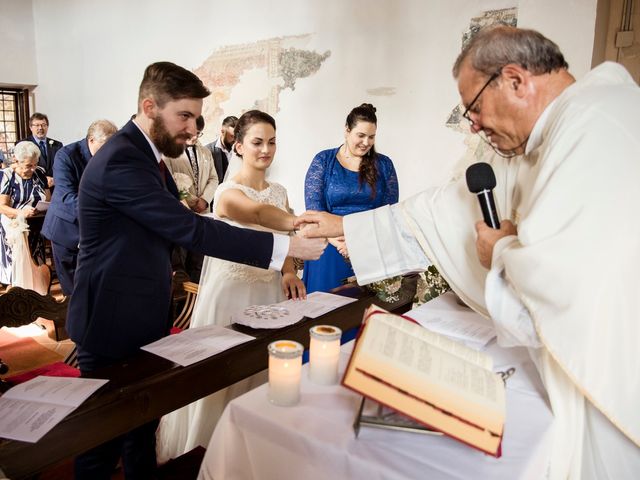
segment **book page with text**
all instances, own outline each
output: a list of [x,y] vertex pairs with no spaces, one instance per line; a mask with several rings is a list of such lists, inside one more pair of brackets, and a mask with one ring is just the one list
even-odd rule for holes
[[[393,315],[377,314],[369,318],[355,358],[355,368],[411,395],[429,402],[440,408],[475,424],[494,429],[501,429],[504,413],[504,388],[498,375],[481,365],[487,364],[486,355],[479,352],[480,362],[474,362],[476,356],[469,353],[470,361],[457,353],[461,351],[466,353],[467,347],[457,348],[448,344],[453,341],[435,344],[431,341],[434,335],[418,325]],[[443,343],[449,350],[442,348]]]

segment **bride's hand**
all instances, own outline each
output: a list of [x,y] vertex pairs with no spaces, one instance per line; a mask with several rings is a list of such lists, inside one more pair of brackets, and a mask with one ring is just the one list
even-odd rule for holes
[[348,258],[349,256],[346,244],[345,238],[346,237],[342,236],[341,237],[337,237],[331,238],[328,239],[328,242],[335,247],[340,254],[345,258]]
[[282,274],[282,287],[285,297],[292,299],[306,299],[306,289],[303,283],[294,272],[287,272]]

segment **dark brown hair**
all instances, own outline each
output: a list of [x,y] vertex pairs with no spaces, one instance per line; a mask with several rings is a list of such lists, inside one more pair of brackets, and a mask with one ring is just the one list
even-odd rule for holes
[[164,107],[167,101],[189,98],[201,99],[208,96],[210,92],[200,79],[193,73],[171,62],[157,62],[148,66],[145,70],[139,90],[139,104],[145,98],[152,96],[160,108]]
[[29,125],[31,125],[32,124],[34,120],[42,120],[46,122],[48,126],[49,125],[49,121],[47,115],[42,113],[36,112],[30,116],[29,121]]
[[223,128],[224,127],[231,127],[235,128],[239,119],[235,116],[228,116],[226,117],[225,117],[222,123]]
[[[374,144],[364,157],[363,155],[359,168],[359,184],[361,185],[365,182],[370,185],[372,192],[372,199],[376,194],[376,186],[378,177],[377,160],[377,155]],[[376,108],[372,104],[364,103],[359,106],[351,110],[346,119],[346,125],[347,129],[352,130],[358,123],[362,121],[371,123],[377,126]]]
[[[276,131],[276,123],[274,118],[270,115],[259,110],[249,110],[241,115],[236,124],[234,130],[234,141],[242,143],[248,130],[252,125],[260,123],[266,123],[271,125]],[[235,154],[241,157],[236,150],[234,145]]]

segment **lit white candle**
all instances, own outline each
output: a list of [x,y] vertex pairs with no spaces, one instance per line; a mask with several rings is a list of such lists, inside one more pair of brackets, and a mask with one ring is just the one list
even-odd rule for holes
[[300,384],[303,348],[301,344],[297,342],[285,340],[279,340],[268,345],[269,357],[269,366],[268,371],[269,383],[268,398],[271,403],[282,406],[288,406],[297,404],[300,396]]
[[325,325],[320,325],[310,328],[309,379],[315,383],[325,385],[332,385],[337,383],[338,379],[338,368],[340,353],[340,346],[341,330],[337,327]]

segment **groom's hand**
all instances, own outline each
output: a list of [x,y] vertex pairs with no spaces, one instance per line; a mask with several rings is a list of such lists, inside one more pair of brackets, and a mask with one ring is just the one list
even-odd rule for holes
[[300,236],[292,236],[290,240],[289,248],[287,256],[298,258],[304,260],[316,260],[322,255],[327,244],[326,238],[304,238]]
[[307,211],[295,219],[294,226],[301,229],[302,235],[308,238],[331,237],[340,237],[344,235],[343,226],[343,220],[341,216],[330,214],[326,212]]

